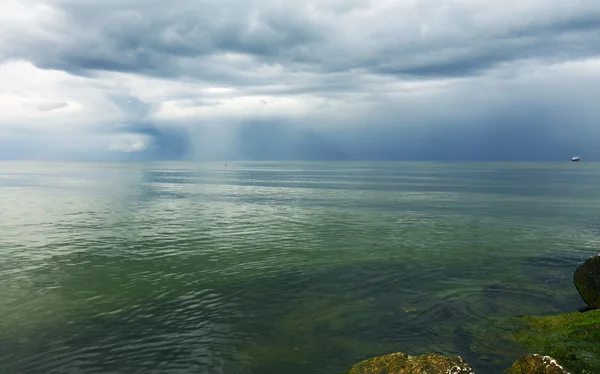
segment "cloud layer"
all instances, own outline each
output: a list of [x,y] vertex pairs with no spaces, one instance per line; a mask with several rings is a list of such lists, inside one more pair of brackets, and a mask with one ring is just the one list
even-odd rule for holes
[[[285,1],[235,0],[207,1],[109,0],[102,2],[75,0],[8,0],[0,6],[0,114],[0,157],[34,157],[32,149],[45,156],[102,157],[107,154],[139,153],[152,158],[239,159],[562,159],[576,153],[585,158],[600,158],[592,139],[600,140],[600,111],[595,102],[600,93],[600,2],[584,0],[479,1],[475,0]],[[78,148],[63,139],[78,138]]]

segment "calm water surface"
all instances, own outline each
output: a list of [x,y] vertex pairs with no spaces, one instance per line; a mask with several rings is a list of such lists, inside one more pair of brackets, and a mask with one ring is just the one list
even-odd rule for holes
[[574,267],[600,249],[600,164],[408,163],[255,163],[195,164],[190,163],[70,164],[0,162],[0,373],[223,373],[230,374],[321,373],[336,374],[365,357],[398,351],[414,354],[433,352],[462,355],[481,373],[500,373],[515,357],[514,349],[495,348],[493,355],[478,348],[495,345],[465,327],[489,317],[571,311],[584,306],[571,282]]

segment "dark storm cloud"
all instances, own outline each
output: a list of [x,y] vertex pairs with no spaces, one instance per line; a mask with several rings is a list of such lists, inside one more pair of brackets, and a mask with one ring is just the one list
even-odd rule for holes
[[[182,0],[171,3],[155,0],[111,0],[96,2],[84,0],[8,1],[23,13],[12,18],[0,14],[0,63],[16,59],[30,61],[39,68],[13,65],[11,72],[24,74],[11,81],[23,93],[0,92],[0,125],[10,126],[23,117],[30,128],[59,127],[67,120],[74,130],[78,124],[102,127],[102,131],[78,134],[100,154],[136,158],[255,159],[562,159],[572,154],[598,157],[600,110],[595,99],[600,95],[600,2],[588,0],[477,1],[473,0],[362,1],[354,0],[289,1],[245,0]],[[43,137],[30,131],[18,135],[32,149],[42,149]],[[54,151],[68,143],[52,137]],[[46,101],[37,96],[42,90],[49,95]],[[30,10],[20,4],[37,5]]]
[[[515,121],[516,115],[499,118],[489,126],[470,125],[466,127],[458,123],[448,123],[436,128],[417,126],[392,127],[386,126],[373,126],[367,129],[349,129],[341,136],[275,122],[247,122],[240,126],[240,133],[245,140],[239,146],[222,153],[215,159],[224,160],[370,160],[479,161],[483,160],[504,161],[568,161],[576,153],[581,153],[586,160],[600,160],[600,149],[593,144],[600,136],[600,128],[596,130],[570,130],[566,131],[558,126],[550,126],[545,122],[527,123],[527,120],[539,120],[531,116],[523,120],[519,119]],[[583,137],[589,139],[582,142]]]
[[30,59],[40,66],[65,70],[80,74],[90,70],[98,70],[143,73],[160,76],[176,76],[189,75],[201,78],[210,75],[219,75],[218,61],[211,61],[210,56],[225,53],[236,53],[255,57],[260,63],[280,61],[295,54],[294,49],[308,43],[320,40],[325,31],[313,25],[301,14],[289,11],[284,7],[270,7],[261,10],[261,2],[203,1],[182,1],[172,4],[155,1],[140,2],[136,1],[113,2],[57,1],[61,13],[60,23],[49,25],[46,30],[54,36],[52,45],[43,45],[49,40],[35,40],[26,32],[13,38],[23,43],[22,56]]
[[442,77],[461,77],[479,74],[499,65],[522,60],[535,60],[549,63],[567,61],[592,57],[600,54],[600,11],[571,18],[551,21],[540,24],[533,23],[506,30],[485,30],[483,35],[477,35],[478,30],[473,30],[471,35],[467,29],[461,37],[445,39],[444,45],[430,45],[425,41],[418,47],[406,48],[400,44],[372,60],[371,70],[376,73],[413,76],[419,78]]
[[[281,66],[287,73],[306,72],[317,74],[347,72],[357,69],[378,74],[406,75],[419,78],[467,76],[481,73],[500,64],[525,59],[557,61],[596,56],[600,51],[600,9],[596,6],[574,6],[571,13],[546,15],[526,14],[530,19],[520,20],[517,11],[512,19],[487,25],[476,22],[458,9],[437,26],[434,16],[443,6],[424,1],[421,6],[436,31],[432,34],[420,32],[421,22],[404,18],[398,9],[398,24],[380,25],[375,18],[367,28],[346,35],[353,25],[349,15],[359,7],[357,3],[330,2],[330,6],[311,11],[309,7],[289,2],[272,5],[267,1],[180,1],[173,3],[133,0],[100,2],[61,0],[53,2],[58,7],[60,16],[44,25],[45,37],[22,30],[18,35],[11,35],[11,40],[21,46],[14,47],[13,56],[29,59],[41,67],[60,69],[79,74],[87,74],[91,71],[108,71],[131,72],[164,77],[188,77],[225,84],[262,86],[271,80],[252,74],[253,70],[263,65]],[[238,61],[215,59],[225,53],[232,53],[247,57]]]

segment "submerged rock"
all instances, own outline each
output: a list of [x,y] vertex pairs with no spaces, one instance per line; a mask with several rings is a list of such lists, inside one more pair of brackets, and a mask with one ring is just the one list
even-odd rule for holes
[[368,359],[357,364],[348,369],[344,374],[475,374],[470,366],[459,356],[447,356],[439,354],[428,354],[417,356],[411,356],[404,353],[394,353]]
[[555,360],[548,356],[543,356],[536,354],[533,354],[521,357],[514,362],[510,368],[504,371],[504,374],[571,374],[566,370]]
[[579,293],[587,304],[593,309],[600,309],[600,254],[592,257],[578,267],[575,272],[574,277],[574,283]]
[[469,347],[478,359],[506,367],[510,366],[512,362],[507,362],[502,358],[508,356],[518,357],[533,353],[554,358],[568,371],[574,374],[600,374],[600,310],[591,310],[586,312],[575,312],[542,316],[498,317],[484,319],[465,327],[464,333],[471,337]]
[[546,316],[535,316],[521,317],[520,321],[525,322],[525,327],[509,335],[512,340],[522,343],[532,352],[553,357],[559,361],[567,369],[575,373],[600,373],[600,309],[586,312],[576,312]]

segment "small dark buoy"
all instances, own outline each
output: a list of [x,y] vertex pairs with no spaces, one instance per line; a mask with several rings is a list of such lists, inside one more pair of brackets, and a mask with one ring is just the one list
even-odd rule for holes
[[227,166],[227,164],[224,165]]

